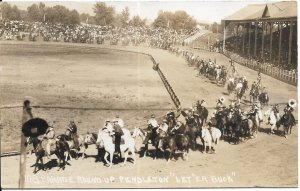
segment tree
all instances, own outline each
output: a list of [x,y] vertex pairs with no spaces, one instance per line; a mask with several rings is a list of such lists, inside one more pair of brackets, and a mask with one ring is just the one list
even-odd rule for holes
[[158,28],[160,27],[165,28],[170,27],[170,25],[172,21],[171,16],[172,18],[172,14],[171,12],[167,12],[159,11],[158,16],[154,21],[152,24],[154,28]]
[[158,27],[167,28],[171,28],[177,30],[183,29],[187,29],[189,30],[194,28],[197,24],[195,19],[189,15],[184,11],[178,11],[174,12],[176,13],[159,11],[158,16],[154,21],[152,25],[156,28]]
[[42,18],[39,12],[39,6],[36,4],[32,4],[31,6],[27,7],[27,9],[29,20],[34,21],[41,21],[42,19]]
[[122,10],[120,20],[121,18],[121,26],[124,27],[128,26],[129,22],[129,18],[130,14],[129,9],[127,6]]
[[21,15],[20,10],[16,7],[18,6],[14,5],[11,10],[11,18],[9,19],[14,20],[21,20]]
[[12,8],[11,5],[5,2],[0,4],[1,6],[2,17],[5,19],[14,20],[20,20],[21,18],[21,11],[17,8],[18,7],[14,5]]
[[137,15],[135,16],[130,20],[129,24],[130,26],[139,27],[144,27],[146,24],[146,19],[143,19],[143,20]]
[[110,6],[107,6],[105,2],[97,2],[94,7],[93,9],[95,14],[95,20],[96,24],[101,25],[110,25],[114,22],[115,16],[115,11],[114,7]]
[[185,29],[189,30],[194,28],[196,25],[197,24],[195,19],[190,16],[184,11],[176,11],[172,16],[172,28],[176,30]]
[[73,9],[75,10],[69,11],[67,19],[66,24],[80,24],[80,17],[78,12],[76,11],[78,10]]

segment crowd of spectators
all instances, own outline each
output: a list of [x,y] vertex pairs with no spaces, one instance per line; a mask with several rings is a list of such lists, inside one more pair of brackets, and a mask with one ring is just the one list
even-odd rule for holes
[[122,28],[111,26],[103,26],[87,24],[73,25],[65,25],[58,23],[57,24],[37,22],[13,21],[5,20],[0,20],[0,40],[26,40],[35,41],[41,39],[45,41],[58,41],[78,43],[95,43],[102,44],[106,40],[110,41],[113,44],[118,44],[119,41],[122,41],[122,45],[128,45],[130,41],[133,45],[137,45],[144,43],[149,46],[166,49],[171,45],[184,45],[184,40],[192,34],[194,33],[194,30],[181,30],[177,31],[172,29],[144,27],[134,27],[130,26]]

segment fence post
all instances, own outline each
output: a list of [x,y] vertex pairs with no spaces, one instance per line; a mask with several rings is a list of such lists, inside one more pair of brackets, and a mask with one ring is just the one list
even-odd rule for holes
[[[21,132],[21,139],[20,152],[21,152],[20,156],[20,160],[19,177],[19,188],[23,188],[25,187],[25,183],[26,165],[26,147],[25,145],[26,139],[25,135]],[[22,127],[24,123],[28,121],[28,120],[33,118],[33,116],[31,112],[30,102],[29,100],[25,100],[23,104],[23,108],[22,123]]]

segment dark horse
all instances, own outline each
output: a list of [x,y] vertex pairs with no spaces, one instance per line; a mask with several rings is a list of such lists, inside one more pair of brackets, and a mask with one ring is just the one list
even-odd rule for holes
[[189,150],[189,136],[188,136],[184,134],[171,134],[168,141],[169,144],[168,145],[170,149],[169,157],[168,158],[168,162],[170,161],[175,154],[175,151],[176,149],[182,151],[183,153],[183,157],[182,155],[183,160],[186,160],[188,156]]
[[262,106],[268,105],[269,99],[269,97],[267,93],[265,92],[264,92],[260,94],[258,99],[259,99],[260,102]]
[[[30,144],[33,144],[34,151],[36,156],[36,162],[34,165],[35,167],[33,173],[37,173],[38,162],[41,161],[43,171],[45,169],[43,161],[43,157],[47,156],[46,155],[46,152],[42,145],[43,144],[43,140],[38,140],[40,139],[33,137],[29,137],[26,143],[26,146]],[[59,160],[58,161],[59,171],[61,167],[64,171],[65,168],[66,160],[64,154],[66,151],[68,156],[70,154],[70,150],[68,146],[65,142],[61,141],[56,141],[55,144],[55,149],[51,151],[50,155],[55,154]],[[61,161],[63,161],[62,165],[61,166]]]
[[204,126],[202,125],[205,124],[207,120],[209,112],[208,112],[207,108],[202,105],[204,101],[205,100],[201,100],[201,102],[197,101],[196,107],[200,118],[201,122],[200,126]]
[[145,132],[141,129],[140,129],[143,134],[144,137],[145,135],[145,139],[143,140],[144,148],[144,155],[143,157],[145,157],[148,153],[149,155],[148,151],[149,153],[148,146],[150,140],[152,142],[150,143],[154,146],[156,146],[157,142],[157,137],[158,135],[156,131],[156,128],[153,128],[151,124],[149,124],[148,127],[147,131]]
[[292,127],[296,124],[294,117],[291,112],[285,112],[285,113],[281,118],[279,122],[280,123],[275,124],[277,125],[277,131],[280,125],[283,125],[284,129],[284,134],[285,138],[288,134],[291,134]]

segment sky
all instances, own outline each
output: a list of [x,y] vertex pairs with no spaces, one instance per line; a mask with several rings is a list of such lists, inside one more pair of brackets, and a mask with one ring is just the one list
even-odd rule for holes
[[[190,1],[174,1],[169,0],[165,1],[119,1],[105,1],[107,5],[114,6],[117,12],[121,12],[124,8],[124,7],[128,6],[130,11],[130,16],[138,15],[143,18],[147,18],[148,21],[152,22],[157,16],[159,10],[176,12],[175,11],[179,10],[183,10],[200,22],[220,22],[224,18],[230,15],[249,4],[269,3],[275,1],[263,0],[247,1],[235,0],[227,1],[229,0],[210,1],[206,0]],[[93,11],[93,7],[96,1],[90,1],[84,0],[78,1],[44,1],[46,6],[63,5],[70,9],[76,9],[80,13],[89,13],[90,15],[94,15]],[[28,6],[34,3],[38,3],[41,1],[18,1],[4,0],[16,6],[21,9],[25,10]]]

